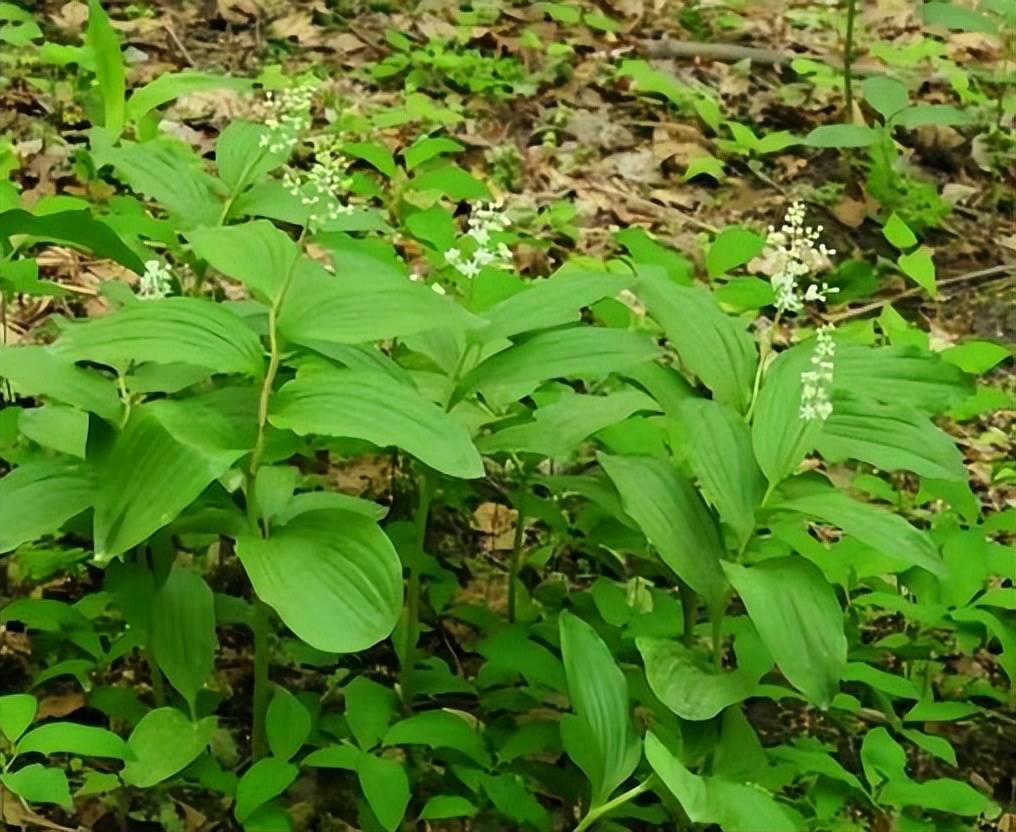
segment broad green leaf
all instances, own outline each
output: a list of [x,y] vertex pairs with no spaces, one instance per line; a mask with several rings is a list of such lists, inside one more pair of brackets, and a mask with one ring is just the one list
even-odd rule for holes
[[95,497],[95,478],[91,470],[82,464],[56,461],[37,460],[18,467],[0,479],[0,554],[10,551],[25,543],[35,541],[45,535],[56,533],[64,523],[91,506]]
[[110,163],[133,190],[157,202],[172,214],[176,215],[181,227],[188,228],[218,224],[223,207],[220,195],[223,189],[222,183],[204,171],[197,157],[189,158],[176,146],[165,140],[155,139],[141,144],[126,142],[103,153],[101,161]]
[[535,797],[532,787],[517,774],[511,773],[494,775],[481,774],[479,778],[480,784],[496,810],[516,823],[518,828],[534,828],[539,832],[551,832],[551,814]]
[[391,727],[384,736],[383,742],[384,746],[405,745],[425,745],[433,749],[452,749],[462,753],[486,769],[491,765],[491,758],[481,734],[463,718],[451,712],[442,710],[431,710],[419,713],[402,720]]
[[627,683],[608,647],[589,624],[565,610],[559,617],[561,648],[570,699],[574,713],[561,720],[562,737],[566,751],[591,782],[591,807],[601,806],[610,796],[634,771],[641,756],[641,745],[632,727],[628,689]]
[[257,336],[233,313],[209,300],[187,297],[170,297],[136,304],[90,321],[69,326],[51,349],[59,356],[67,356],[77,361],[86,360],[123,368],[132,363],[151,362],[165,364],[185,363],[217,373],[240,373],[259,377],[263,370],[263,349]]
[[817,450],[830,462],[837,463],[849,459],[861,460],[885,471],[907,470],[925,478],[966,481],[967,474],[962,455],[950,436],[938,428],[926,417],[902,404],[886,405],[850,396],[842,396],[835,399],[833,414],[824,422],[816,441]]
[[477,807],[466,798],[456,795],[436,795],[428,799],[419,816],[419,820],[438,820],[462,817],[473,817],[478,811]]
[[114,135],[119,135],[125,123],[125,83],[124,60],[122,55],[119,37],[113,28],[99,0],[89,0],[89,13],[85,41],[87,46],[91,48],[95,63],[95,72],[104,107],[104,127]]
[[48,404],[24,410],[18,418],[18,429],[22,435],[42,446],[66,455],[84,460],[89,429],[89,414],[76,408],[55,404]]
[[345,142],[342,147],[344,153],[355,158],[361,159],[367,162],[387,177],[393,177],[397,170],[391,151],[384,145],[377,141],[365,141],[363,142]]
[[305,642],[320,650],[337,653],[359,652],[377,643],[391,634],[402,608],[402,566],[394,547],[375,522],[359,515],[332,510],[303,513],[265,539],[250,534],[237,539],[237,553],[259,598],[274,608],[287,626]]
[[[981,375],[987,372],[1003,361],[1012,357],[1013,353],[1007,348],[994,342],[981,340],[971,340],[946,349],[940,353],[940,357],[948,363],[958,367],[968,374]],[[0,358],[0,375],[2,375],[3,365],[2,358]]]
[[23,736],[17,744],[16,754],[38,753],[46,756],[59,753],[90,757],[98,757],[122,760],[132,760],[134,754],[123,739],[114,733],[103,728],[69,722],[51,722],[33,729]]
[[879,133],[872,128],[864,125],[844,124],[824,125],[814,128],[807,136],[804,143],[808,146],[819,148],[855,148],[872,146],[878,139]]
[[928,413],[936,413],[946,410],[975,391],[973,381],[958,368],[944,361],[938,356],[911,346],[872,347],[837,341],[833,389],[887,403],[905,402],[909,406]]
[[909,95],[906,87],[900,80],[884,75],[874,75],[865,78],[861,85],[865,101],[887,121],[894,115],[908,106],[909,102]]
[[400,827],[410,800],[410,788],[405,766],[397,760],[375,756],[365,752],[360,756],[357,767],[357,772],[360,785],[370,807],[382,827],[389,832],[394,832]]
[[409,189],[420,191],[437,191],[454,201],[475,200],[489,200],[491,195],[486,185],[455,164],[448,163],[411,178],[409,185]]
[[258,514],[263,523],[271,524],[286,512],[291,503],[295,489],[300,477],[300,471],[292,466],[271,466],[263,465],[258,468],[255,478],[253,500],[257,504]]
[[897,258],[897,264],[902,272],[923,288],[933,297],[937,295],[936,270],[930,251],[923,247],[913,252],[902,254]]
[[217,642],[213,593],[202,577],[191,569],[176,564],[154,597],[149,645],[156,662],[168,680],[181,695],[193,713],[198,693],[214,667]]
[[300,764],[306,767],[332,768],[355,771],[357,763],[363,752],[350,744],[328,746],[313,751],[303,758]]
[[579,320],[582,309],[604,298],[612,297],[631,284],[629,279],[604,272],[568,271],[556,273],[548,279],[528,282],[525,289],[498,303],[483,312],[483,316],[490,324],[476,334],[486,343],[502,338],[509,338],[526,332],[558,326]]
[[105,558],[113,557],[140,543],[171,521],[201,495],[205,488],[225,473],[254,443],[256,389],[225,389],[186,400],[158,400],[136,407],[123,433],[117,437],[102,467],[99,489],[95,496],[94,536],[96,555]]
[[995,34],[998,30],[998,25],[991,17],[955,3],[941,2],[929,2],[922,5],[921,9],[924,22],[931,26],[941,26],[951,30],[989,34]]
[[561,400],[534,410],[532,421],[507,427],[480,440],[477,444],[478,449],[485,454],[507,451],[537,453],[548,458],[562,458],[572,455],[581,442],[598,431],[622,421],[639,411],[658,412],[660,408],[653,399],[637,390],[627,390],[600,396],[579,394],[563,396]]
[[95,372],[77,367],[69,357],[59,356],[42,346],[19,346],[0,347],[0,378],[7,379],[18,392],[27,395],[40,395],[93,412],[110,422],[118,422],[120,418],[121,404],[113,381]]
[[281,760],[288,761],[300,750],[312,732],[311,716],[307,709],[293,693],[278,685],[275,690],[267,711],[266,730],[269,747],[273,755]]
[[701,287],[686,287],[675,284],[657,271],[645,271],[639,274],[637,291],[652,316],[661,326],[684,367],[697,377],[711,390],[717,400],[743,412],[748,407],[757,360],[755,344],[741,321],[722,312],[712,297]]
[[755,528],[755,510],[760,505],[765,489],[765,481],[753,455],[751,434],[744,420],[728,406],[706,399],[695,398],[684,401],[679,411],[683,430],[687,440],[685,446],[692,469],[706,496],[717,509],[721,519],[736,532],[739,544],[743,545]]
[[625,457],[600,454],[598,459],[620,495],[624,511],[634,520],[665,563],[694,590],[714,604],[722,598],[727,586],[720,563],[723,551],[715,522],[693,486],[669,462],[649,457]]
[[793,556],[766,560],[751,567],[728,563],[724,564],[727,575],[739,595],[760,637],[786,679],[820,708],[828,708],[839,689],[839,682],[847,661],[847,641],[844,632],[843,615],[835,593],[818,568],[804,558]]
[[917,245],[919,241],[915,234],[898,214],[894,212],[886,222],[882,230],[883,235],[889,243],[902,252]]
[[[243,91],[249,90],[254,84],[250,79],[213,74],[195,70],[185,70],[178,72],[162,73],[146,84],[134,90],[126,105],[126,117],[128,121],[137,123],[152,110],[180,97],[200,92],[224,89]],[[244,122],[234,121],[223,132],[227,132],[232,126]]]
[[910,780],[890,780],[879,793],[879,801],[894,806],[917,806],[924,809],[968,817],[983,816],[996,817],[1001,810],[990,798],[967,783],[960,780],[941,778],[920,782]]
[[11,743],[15,743],[34,720],[38,709],[38,700],[30,694],[17,693],[0,696],[0,731]]
[[[633,263],[661,267],[670,279],[682,284],[689,285],[694,281],[695,267],[691,261],[672,249],[658,242],[641,227],[629,227],[615,233],[614,238],[628,251]],[[722,164],[711,157],[697,157],[691,161],[693,165],[702,158],[711,159],[719,165],[722,172]]]
[[297,766],[274,757],[268,757],[257,762],[245,773],[238,783],[234,808],[234,815],[241,824],[247,821],[257,809],[285,792],[296,779],[299,773]]
[[26,235],[43,240],[74,245],[100,256],[114,260],[139,274],[144,271],[144,264],[136,252],[127,246],[110,226],[94,217],[86,210],[64,211],[37,216],[19,208],[0,212],[0,236],[8,238],[14,235]]
[[572,377],[585,378],[599,378],[614,372],[623,372],[653,361],[659,353],[653,341],[641,333],[595,327],[581,326],[539,333],[486,360],[465,377],[460,387],[460,391],[500,389],[527,384],[534,385],[547,379]]
[[211,717],[193,722],[177,709],[164,707],[149,711],[134,729],[128,740],[128,744],[136,759],[129,761],[121,773],[124,783],[141,788],[149,788],[168,779],[183,770],[203,752],[210,742],[216,727],[215,719]]
[[364,676],[358,676],[344,690],[346,720],[355,739],[362,749],[369,750],[377,744],[385,734],[395,710],[395,694],[390,688],[373,681]]
[[400,276],[360,275],[344,274],[340,263],[337,275],[329,274],[324,268],[308,260],[301,260],[279,315],[279,331],[289,341],[300,344],[316,341],[351,344],[408,336],[430,329],[448,327],[463,328],[474,324],[471,316],[448,299],[437,294],[424,285]]
[[716,238],[710,247],[706,256],[706,264],[709,275],[713,277],[724,274],[746,264],[762,252],[766,243],[765,238],[747,229],[736,226],[732,226],[724,229]]
[[470,478],[483,476],[483,465],[465,427],[442,409],[426,399],[411,386],[403,384],[380,372],[340,369],[319,365],[309,365],[299,372],[296,379],[284,385],[273,398],[270,421],[276,427],[291,430],[300,435],[315,434],[363,439],[382,447],[392,445],[400,447],[435,469],[451,476]]
[[411,170],[438,156],[451,153],[456,153],[464,149],[463,145],[452,139],[445,137],[431,137],[427,136],[416,140],[412,145],[402,151],[405,162],[406,169]]
[[267,220],[258,220],[236,225],[196,229],[187,235],[195,254],[223,274],[244,283],[255,295],[271,304],[277,301],[285,281],[300,255],[298,247],[286,234]]
[[758,682],[758,677],[742,671],[718,671],[708,667],[689,649],[680,643],[663,639],[641,637],[635,641],[643,660],[647,679],[651,689],[663,704],[683,719],[693,721],[710,720],[728,707],[743,701],[751,696]]
[[284,165],[290,157],[291,149],[289,145],[282,149],[273,149],[268,146],[271,140],[271,129],[265,125],[239,119],[231,122],[220,134],[216,144],[216,163],[220,177],[232,195],[237,195],[268,173]]
[[920,104],[908,108],[898,114],[894,120],[894,125],[910,129],[931,125],[940,126],[959,126],[974,123],[974,118],[969,112],[951,105]]
[[0,773],[0,781],[9,791],[30,803],[41,803],[56,804],[70,812],[73,807],[67,777],[62,769],[45,767],[37,763],[32,763],[13,772]]
[[652,768],[663,784],[678,800],[690,820],[697,824],[717,824],[720,829],[739,832],[798,832],[799,826],[771,795],[761,787],[728,781],[717,777],[702,777],[691,773],[651,730],[645,737],[646,757]]
[[767,753],[778,761],[789,763],[800,772],[816,773],[830,779],[844,784],[860,792],[864,791],[863,785],[855,775],[848,771],[832,756],[828,752],[815,749],[784,745],[766,749]]
[[944,575],[945,568],[935,545],[927,534],[914,527],[901,516],[876,506],[854,500],[842,492],[830,489],[820,493],[799,496],[780,502],[776,508],[797,512],[838,527],[848,534],[886,555],[925,569],[937,575]]

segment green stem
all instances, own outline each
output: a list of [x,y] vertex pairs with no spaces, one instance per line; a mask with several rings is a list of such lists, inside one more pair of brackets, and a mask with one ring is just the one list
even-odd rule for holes
[[604,815],[618,808],[654,787],[656,783],[656,775],[652,774],[646,780],[615,798],[597,807],[591,809],[575,828],[574,832],[584,832]]
[[713,660],[714,666],[717,670],[721,670],[723,663],[723,648],[722,627],[725,616],[725,612],[727,604],[727,600],[724,596],[722,603],[718,603],[715,607],[710,609],[710,618]]
[[854,56],[854,40],[855,20],[858,0],[846,0],[847,10],[845,41],[843,59],[844,88],[845,100],[845,119],[848,124],[853,123],[853,99],[852,68]]
[[155,661],[150,648],[145,647],[144,652],[144,657],[149,670],[152,686],[153,697],[156,707],[161,707],[165,705],[166,700],[164,683],[161,671]]
[[517,515],[509,566],[508,602],[508,618],[513,624],[516,620],[517,606],[517,584],[520,567],[522,546],[524,541],[525,506],[527,485],[527,480],[524,475],[520,488],[516,507]]
[[683,630],[681,639],[684,644],[690,646],[693,640],[697,608],[697,598],[696,594],[687,583],[679,578],[678,583],[678,592],[682,607]]
[[267,714],[269,703],[269,654],[268,641],[270,617],[270,607],[259,599],[254,599],[252,626],[254,646],[253,730],[252,737],[253,756],[255,761],[265,758],[269,752],[267,738]]
[[[292,281],[300,257],[296,257],[286,273],[279,291],[269,310],[268,330],[269,340],[269,363],[259,394],[257,435],[245,481],[245,495],[247,515],[252,534],[259,534],[267,539],[269,534],[267,523],[262,523],[259,517],[254,492],[257,471],[264,449],[270,400],[280,364],[280,347],[277,326],[278,314]],[[269,668],[270,658],[268,640],[271,608],[255,596],[252,625],[254,646],[253,726],[252,737],[254,760],[264,758],[268,754],[266,725],[269,697]],[[298,249],[303,239],[305,228],[296,242]]]
[[408,709],[412,708],[412,693],[411,675],[414,669],[420,630],[420,606],[422,557],[425,550],[426,533],[434,487],[434,476],[428,469],[420,479],[418,501],[414,515],[415,537],[409,564],[409,577],[407,591],[407,620],[405,658],[402,670],[401,688],[404,703]]

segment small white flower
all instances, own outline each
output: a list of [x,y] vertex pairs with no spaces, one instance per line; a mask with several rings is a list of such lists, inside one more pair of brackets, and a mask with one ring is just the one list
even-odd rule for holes
[[172,276],[168,267],[154,259],[146,262],[144,273],[139,277],[137,294],[141,299],[155,299],[166,297],[171,291]]
[[818,241],[824,226],[811,227],[805,225],[805,205],[800,202],[793,202],[787,210],[783,224],[779,229],[769,225],[767,240],[767,254],[774,264],[771,280],[775,293],[775,306],[779,312],[799,312],[803,307],[803,302],[825,301],[826,295],[837,290],[824,283],[820,286],[809,285],[805,291],[803,299],[798,288],[799,282],[808,276],[829,267],[829,258],[836,252]]
[[812,369],[802,372],[800,376],[801,388],[801,402],[799,414],[801,419],[806,421],[827,420],[833,411],[831,392],[834,376],[834,360],[836,347],[832,337],[833,325],[825,325],[816,331],[816,342],[811,359]]

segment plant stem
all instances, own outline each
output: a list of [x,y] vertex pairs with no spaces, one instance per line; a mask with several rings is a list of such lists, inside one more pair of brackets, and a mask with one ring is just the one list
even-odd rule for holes
[[509,566],[508,600],[507,598],[509,622],[516,622],[517,602],[517,585],[520,566],[521,552],[524,539],[525,505],[527,489],[527,480],[524,474],[519,491],[519,496],[516,507],[517,515]]
[[254,598],[252,627],[254,639],[254,682],[252,707],[253,711],[253,729],[252,738],[253,756],[255,761],[262,759],[268,755],[267,731],[266,726],[269,701],[269,661],[268,636],[270,617],[270,610],[267,604],[256,598]]
[[722,627],[725,616],[725,611],[727,600],[724,595],[723,604],[718,604],[710,610],[710,615],[712,646],[713,658],[714,666],[717,670],[721,670],[723,665],[723,650]]
[[[252,534],[259,534],[267,539],[269,534],[267,523],[261,524],[254,495],[254,487],[258,466],[264,450],[269,404],[280,364],[280,349],[277,328],[277,316],[294,276],[299,254],[288,269],[278,293],[269,310],[268,330],[269,340],[269,363],[259,394],[257,435],[245,481],[245,494],[247,515]],[[269,696],[269,668],[270,658],[268,640],[271,608],[255,596],[253,600],[254,682],[252,709],[253,715],[252,746],[255,761],[264,757],[268,754],[266,725]],[[307,229],[303,229],[296,243],[299,248]]]
[[697,606],[696,594],[687,583],[679,578],[678,583],[678,592],[682,607],[683,626],[681,640],[686,645],[690,645],[693,640]]
[[604,815],[616,809],[654,787],[657,779],[655,774],[651,774],[646,780],[615,798],[589,811],[579,824],[575,828],[574,832],[584,832]]
[[428,469],[420,479],[417,507],[414,513],[415,538],[409,562],[409,577],[407,591],[407,620],[405,653],[401,683],[402,694],[404,703],[408,709],[412,708],[412,688],[410,680],[414,668],[420,628],[421,561],[425,548],[426,533],[434,487],[434,474]]
[[848,124],[853,123],[853,97],[852,68],[854,57],[854,38],[855,20],[858,0],[846,0],[847,12],[844,50],[843,57],[844,90],[845,98],[845,119]]

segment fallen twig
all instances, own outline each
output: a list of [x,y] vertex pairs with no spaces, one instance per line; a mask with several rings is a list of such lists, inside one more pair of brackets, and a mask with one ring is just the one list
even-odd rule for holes
[[[774,49],[727,43],[720,43],[674,40],[667,37],[659,39],[646,39],[639,42],[646,57],[658,59],[691,59],[702,58],[708,60],[726,62],[735,62],[746,60],[762,64],[783,64],[799,58],[838,66],[842,65],[842,56],[833,54],[827,55],[817,55],[797,52],[787,49]],[[880,74],[885,70],[876,64],[862,62],[852,66],[851,71],[855,74]]]
[[[862,316],[899,300],[919,295],[926,290],[922,287],[913,287],[888,298],[876,301],[838,314],[826,316],[826,320],[833,323]],[[937,283],[939,288],[979,279],[998,276],[1007,273],[1016,273],[1016,264],[1003,264],[954,276],[942,280]]]

